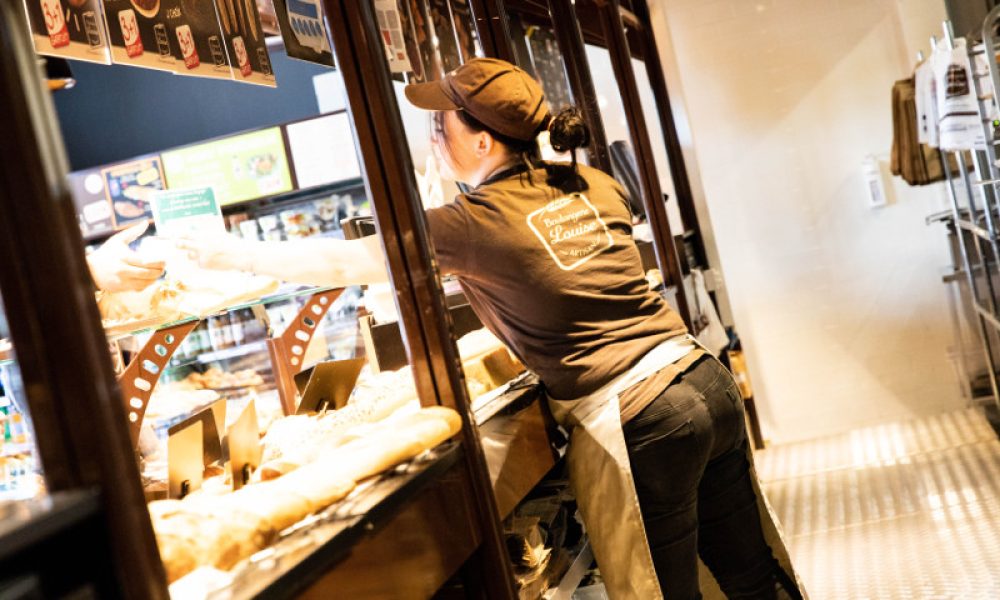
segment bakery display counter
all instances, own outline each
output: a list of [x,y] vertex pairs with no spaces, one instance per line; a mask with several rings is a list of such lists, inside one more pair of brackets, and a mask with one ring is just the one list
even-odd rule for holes
[[566,443],[545,405],[545,398],[537,376],[527,372],[488,396],[478,398],[474,403],[475,414],[500,515],[506,517],[555,464],[559,456],[559,449]]
[[[361,484],[344,499],[282,531],[274,544],[254,554],[228,572],[202,568],[171,585],[172,598],[288,598],[311,594],[316,597],[391,597],[415,582],[437,587],[464,561],[478,542],[470,529],[462,532],[462,524],[468,525],[470,509],[462,495],[449,493],[461,455],[460,443],[449,442]],[[404,586],[383,570],[366,572],[363,565],[382,566],[388,555],[405,551],[408,557],[392,563],[401,569],[414,568],[406,577]],[[385,591],[380,595],[361,595],[347,592],[362,589]],[[401,538],[413,542],[401,545]]]

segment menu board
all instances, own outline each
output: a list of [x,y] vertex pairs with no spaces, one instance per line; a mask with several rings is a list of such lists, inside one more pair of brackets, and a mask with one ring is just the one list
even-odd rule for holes
[[273,5],[288,57],[333,67],[334,61],[324,17],[321,0],[274,0]]
[[23,0],[30,27],[35,49],[38,54],[49,55],[105,64],[110,64],[111,60],[104,21],[99,0]]
[[166,16],[168,12],[176,11],[179,0],[103,0],[105,19],[111,47],[111,58],[114,63],[171,71],[175,71],[175,61],[172,47],[176,45],[176,40],[172,44]]
[[83,237],[88,238],[112,232],[115,227],[112,206],[105,192],[106,184],[99,168],[68,174],[68,181],[78,217],[79,224]]
[[286,192],[292,189],[291,175],[280,128],[276,127],[162,153],[164,172],[170,189],[212,188],[219,204],[223,206],[243,201]]
[[275,87],[276,82],[265,42],[265,38],[255,0],[214,0],[225,37],[229,60],[234,72],[234,78],[238,81],[260,85]]
[[234,75],[230,63],[221,26],[214,3],[208,0],[178,0],[175,8],[166,13],[167,22],[175,61],[175,70],[176,74],[221,79],[232,79]]
[[293,164],[300,189],[341,181],[361,178],[361,169],[354,144],[344,141],[354,139],[348,114],[342,112],[292,124],[286,126]]
[[104,180],[106,198],[111,205],[115,228],[120,228],[131,223],[152,218],[151,199],[156,190],[161,190],[165,188],[160,156],[150,156],[105,168],[100,171]]

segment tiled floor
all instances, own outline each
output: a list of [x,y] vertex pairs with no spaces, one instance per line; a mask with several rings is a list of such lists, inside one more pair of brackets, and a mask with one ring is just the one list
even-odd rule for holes
[[781,520],[794,561],[812,600],[963,599],[1000,599],[1000,440],[976,408],[926,418],[865,428],[837,436],[771,448],[757,454],[758,471],[771,504]]

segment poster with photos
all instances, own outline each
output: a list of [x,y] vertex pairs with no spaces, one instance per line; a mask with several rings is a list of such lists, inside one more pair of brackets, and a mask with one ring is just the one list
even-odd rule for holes
[[101,175],[104,180],[104,190],[107,200],[111,205],[115,227],[119,228],[138,221],[152,218],[151,198],[154,192],[165,188],[161,159],[158,154],[107,167],[101,170]]
[[173,0],[177,5],[165,13],[175,61],[175,73],[182,75],[221,79],[233,79],[233,74],[226,49],[224,36],[214,2],[206,0]]
[[117,64],[143,67],[174,72],[175,66],[173,48],[178,43],[171,41],[166,16],[168,10],[173,9],[177,0],[103,0],[104,15],[110,43],[112,61]]
[[389,68],[392,73],[406,73],[412,71],[404,38],[399,8],[396,0],[374,0],[374,8],[379,29]]
[[81,232],[84,238],[88,239],[100,235],[105,235],[114,231],[114,222],[112,206],[105,192],[106,184],[99,168],[85,170],[68,174],[68,182],[76,211]]
[[111,60],[104,20],[102,14],[100,0],[23,0],[35,49],[38,54],[61,57],[103,64],[110,64]]
[[334,59],[321,0],[273,0],[273,6],[286,51],[289,57],[334,68]]
[[225,37],[228,55],[236,81],[271,87],[276,87],[276,81],[268,52],[257,6],[255,0],[214,0]]

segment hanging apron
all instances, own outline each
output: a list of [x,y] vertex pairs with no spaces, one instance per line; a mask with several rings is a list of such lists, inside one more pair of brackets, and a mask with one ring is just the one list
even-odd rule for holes
[[[557,422],[571,433],[566,456],[571,485],[583,518],[589,540],[609,597],[613,600],[655,600],[664,598],[658,582],[641,514],[620,417],[619,394],[665,367],[679,360],[695,349],[697,343],[689,334],[668,340],[647,353],[633,368],[588,396],[572,400],[547,399],[550,409]],[[751,471],[766,538],[780,564],[799,586],[776,524],[757,484],[751,461]],[[708,571],[701,565],[700,578],[705,598],[724,597]]]

